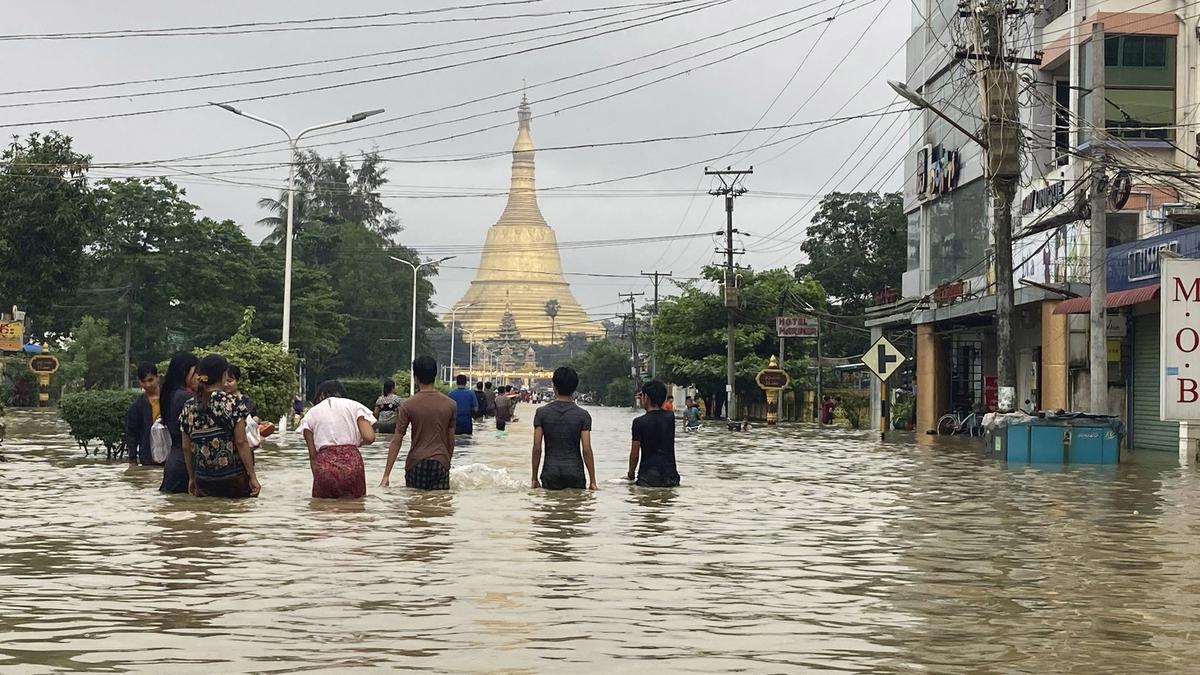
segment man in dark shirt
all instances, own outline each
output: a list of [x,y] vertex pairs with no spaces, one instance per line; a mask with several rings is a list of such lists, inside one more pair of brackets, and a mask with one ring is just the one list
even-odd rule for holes
[[485,383],[484,398],[485,396],[485,404],[484,413],[486,417],[491,417],[495,415],[495,408],[496,392],[491,381]]
[[632,422],[632,441],[627,478],[639,486],[650,487],[674,487],[679,485],[680,479],[676,466],[674,452],[674,436],[675,430],[673,413],[662,409],[667,397],[666,387],[661,381],[653,380],[644,384],[638,396],[645,413]]
[[467,379],[465,375],[459,374],[456,378],[456,388],[450,392],[449,397],[456,402],[457,410],[455,428],[455,435],[471,435],[473,430],[473,417],[478,408],[478,400],[473,392],[467,388]]
[[477,400],[477,409],[475,413],[475,419],[482,419],[486,412],[486,408],[487,404],[484,392],[484,385],[482,381],[477,381],[475,384],[475,389],[474,393]]
[[[554,371],[552,379],[556,400],[538,408],[533,419],[534,433],[532,456],[532,487],[554,490],[570,488],[595,490],[597,488],[593,454],[590,439],[591,415],[573,402],[572,398],[580,380],[576,371],[568,367],[559,367]],[[545,462],[542,466],[543,441],[545,445]],[[585,480],[585,466],[590,480]]]
[[126,415],[125,438],[128,454],[129,464],[156,465],[152,458],[150,438],[152,426],[160,416],[160,382],[157,366],[149,361],[138,364],[137,373],[138,382],[143,391],[133,402]]

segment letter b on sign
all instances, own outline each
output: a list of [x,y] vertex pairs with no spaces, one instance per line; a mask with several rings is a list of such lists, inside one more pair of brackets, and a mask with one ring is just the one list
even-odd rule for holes
[[1198,392],[1198,383],[1196,379],[1178,378],[1179,392],[1178,403],[1196,403],[1200,398],[1200,392]]

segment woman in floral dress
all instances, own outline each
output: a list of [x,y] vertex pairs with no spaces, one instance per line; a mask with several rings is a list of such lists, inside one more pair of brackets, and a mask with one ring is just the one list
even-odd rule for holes
[[366,494],[365,469],[358,447],[375,442],[375,417],[366,406],[347,397],[346,389],[338,381],[326,381],[318,386],[315,397],[316,402],[304,417],[299,428],[306,442],[313,477],[312,498],[361,498]]
[[254,458],[246,436],[245,424],[250,412],[246,397],[239,394],[229,394],[223,390],[223,380],[229,364],[221,355],[211,354],[201,360],[196,370],[196,393],[183,407],[180,416],[184,457],[189,477],[189,492],[194,495],[233,498],[253,497],[259,495],[260,487],[255,471]]

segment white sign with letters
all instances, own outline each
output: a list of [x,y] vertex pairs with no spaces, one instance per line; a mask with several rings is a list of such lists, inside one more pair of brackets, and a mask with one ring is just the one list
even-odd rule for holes
[[1160,395],[1160,418],[1165,421],[1200,421],[1200,259],[1163,258],[1161,266],[1160,287],[1161,330]]

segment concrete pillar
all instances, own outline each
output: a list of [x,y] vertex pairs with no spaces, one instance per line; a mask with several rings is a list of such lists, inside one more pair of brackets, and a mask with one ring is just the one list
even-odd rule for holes
[[917,420],[916,433],[921,434],[935,429],[938,418],[949,411],[948,365],[942,344],[941,337],[935,332],[933,324],[921,324],[916,327],[917,391]]
[[1178,430],[1179,437],[1178,448],[1180,466],[1188,466],[1196,464],[1198,459],[1197,454],[1200,449],[1200,423],[1180,422]]
[[1044,300],[1041,305],[1042,315],[1041,400],[1041,408],[1045,410],[1069,409],[1069,374],[1068,370],[1070,341],[1067,315],[1055,315],[1054,310],[1061,301],[1055,300]]
[[[877,379],[873,377],[871,381],[870,398],[870,411],[871,421],[870,428],[877,431],[879,430],[881,418],[881,401],[880,392]],[[884,335],[882,327],[872,327],[870,330],[870,343],[872,344]]]

